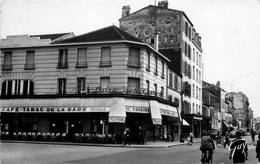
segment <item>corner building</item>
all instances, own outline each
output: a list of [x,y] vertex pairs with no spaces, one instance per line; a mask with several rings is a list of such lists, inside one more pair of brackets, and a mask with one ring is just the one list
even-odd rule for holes
[[[2,68],[2,75],[0,80],[1,88],[1,132],[7,132],[11,135],[15,132],[66,133],[71,141],[76,133],[83,134],[91,134],[114,135],[117,143],[121,142],[123,132],[125,127],[129,127],[132,132],[132,142],[137,141],[137,130],[140,125],[145,133],[145,137],[148,141],[167,140],[171,138],[178,140],[180,133],[180,117],[179,108],[181,84],[181,78],[168,67],[169,59],[164,56],[149,45],[132,36],[115,26],[111,26],[78,36],[65,34],[60,36],[56,34],[27,36],[9,36],[2,40],[1,48]],[[175,89],[168,90],[168,85]]]
[[158,44],[159,52],[170,59],[169,67],[182,77],[182,88],[181,93],[182,97],[182,107],[181,112],[184,119],[188,122],[190,126],[184,126],[183,129],[186,137],[191,130],[195,137],[201,137],[203,131],[202,127],[202,123],[204,116],[202,110],[202,75],[203,71],[202,62],[202,48],[200,35],[196,31],[192,23],[185,13],[186,12],[168,8],[168,1],[159,1],[158,6],[150,5],[130,14],[130,6],[124,6],[122,10],[122,18],[119,19],[121,29],[151,45],[155,44],[154,36],[157,32],[159,35],[159,42]]

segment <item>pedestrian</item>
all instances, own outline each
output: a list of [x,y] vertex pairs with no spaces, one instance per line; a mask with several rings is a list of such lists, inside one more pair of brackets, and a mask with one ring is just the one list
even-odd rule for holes
[[129,128],[125,128],[125,130],[123,136],[123,145],[126,145],[128,142],[129,146],[131,145],[131,141],[130,136],[131,138],[130,134],[131,136],[131,132]]
[[230,144],[229,133],[227,131],[225,134],[225,141],[223,147],[224,148],[225,148],[227,144],[228,148]]
[[191,130],[189,135],[190,137],[190,142],[193,143],[193,134]]
[[256,151],[256,157],[258,160],[259,163],[260,161],[260,134],[258,134],[258,139],[255,151]]
[[250,133],[251,133],[252,142],[254,142],[255,138],[255,133],[253,129],[252,128]]
[[236,139],[234,139],[231,143],[229,149],[230,147],[230,154],[229,159],[233,159],[233,164],[240,164],[245,163],[246,159],[247,161],[248,155],[248,149],[247,142],[241,137],[242,135],[243,134],[239,131],[237,131],[236,134]]
[[138,144],[142,143],[144,146],[144,135],[143,130],[141,126],[139,126],[138,131]]

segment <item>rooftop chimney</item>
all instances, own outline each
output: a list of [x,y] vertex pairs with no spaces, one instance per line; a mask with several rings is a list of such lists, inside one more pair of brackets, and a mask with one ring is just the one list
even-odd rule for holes
[[154,37],[154,48],[157,52],[158,51],[159,43],[159,33],[156,31],[155,30]]
[[167,0],[165,1],[159,1],[158,3],[158,7],[161,7],[168,8],[168,1]]
[[130,14],[130,7],[128,4],[127,6],[123,6],[122,11],[122,18]]
[[216,86],[219,87],[220,87],[220,81],[217,81],[217,82]]

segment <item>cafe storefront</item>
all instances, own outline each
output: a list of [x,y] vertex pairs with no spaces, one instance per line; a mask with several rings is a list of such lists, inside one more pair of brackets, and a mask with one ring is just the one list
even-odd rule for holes
[[119,142],[121,142],[123,132],[125,127],[129,127],[132,132],[132,139],[134,143],[137,139],[136,132],[140,125],[144,131],[145,137],[148,141],[155,141],[160,140],[169,141],[169,135],[173,135],[174,140],[178,139],[180,121],[178,111],[176,107],[160,103],[155,100],[130,98],[124,97],[104,97],[102,98],[56,98],[14,99],[2,99],[0,111],[1,113],[1,132],[9,132],[11,137],[14,131],[16,133],[22,132],[59,133],[66,133],[71,140],[76,133],[93,134],[102,134],[106,135],[111,134],[117,135]]

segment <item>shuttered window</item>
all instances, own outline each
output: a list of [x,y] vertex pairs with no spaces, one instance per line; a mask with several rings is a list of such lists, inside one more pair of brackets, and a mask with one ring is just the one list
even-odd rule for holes
[[129,55],[128,66],[133,66],[140,67],[140,49],[135,47],[130,47],[129,50]]
[[86,67],[87,65],[87,48],[78,48],[77,64],[77,67]]
[[129,92],[130,90],[133,95],[135,90],[140,90],[140,79],[138,78],[133,78],[129,77],[128,80],[128,87],[127,87]]
[[58,66],[59,68],[63,68],[66,67],[64,68],[68,67],[67,59],[68,57],[68,50],[66,49],[62,49],[60,50],[59,51],[59,57]]
[[103,66],[111,66],[111,47],[102,47],[101,50],[101,60],[100,65]]
[[34,69],[35,67],[35,62],[34,64],[35,56],[35,51],[26,51],[26,60],[25,69]]
[[12,69],[12,52],[10,51],[6,52],[4,52],[4,58],[3,69]]
[[80,77],[82,78],[77,78],[77,86],[78,90],[77,88],[78,94],[80,94],[84,93],[86,88],[85,89],[86,81],[85,77]]
[[66,79],[64,78],[59,78],[58,81],[58,94],[62,95],[60,94],[66,94]]
[[100,80],[100,84],[101,88],[105,88],[109,87],[110,83],[110,77],[101,77]]

